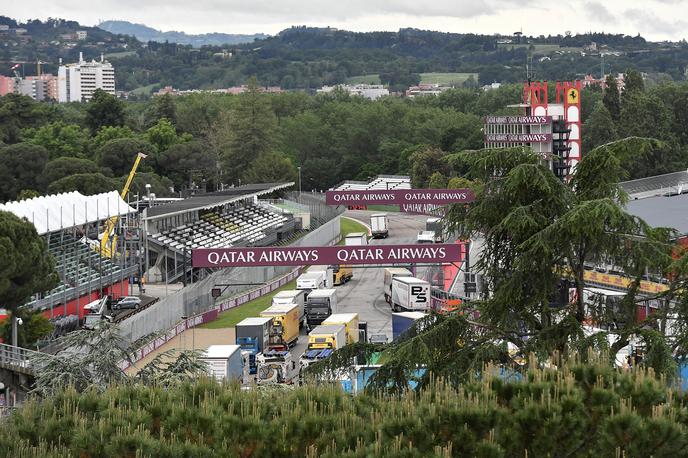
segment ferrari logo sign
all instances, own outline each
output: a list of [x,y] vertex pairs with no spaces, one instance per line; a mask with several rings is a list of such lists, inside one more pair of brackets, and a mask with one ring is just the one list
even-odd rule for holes
[[574,104],[578,104],[579,102],[579,92],[576,88],[572,88],[567,91],[567,102],[569,105]]

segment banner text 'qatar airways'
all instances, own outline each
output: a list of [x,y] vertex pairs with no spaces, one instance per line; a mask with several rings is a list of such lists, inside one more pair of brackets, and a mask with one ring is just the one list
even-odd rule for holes
[[394,190],[390,190],[326,191],[326,205],[369,205],[373,204],[392,205],[412,205],[427,204],[442,205],[471,202],[475,200],[475,195],[471,189],[428,189]]
[[271,266],[332,265],[337,264],[359,265],[429,263],[449,263],[461,261],[460,244],[414,244],[407,245],[339,246],[313,247],[269,247],[198,249],[192,250],[192,266],[196,268]]

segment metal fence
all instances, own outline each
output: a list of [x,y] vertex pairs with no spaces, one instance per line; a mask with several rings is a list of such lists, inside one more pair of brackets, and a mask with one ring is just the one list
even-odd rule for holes
[[27,374],[31,374],[33,370],[30,360],[32,356],[38,355],[41,353],[35,351],[9,345],[5,344],[0,344],[0,367],[12,371]]

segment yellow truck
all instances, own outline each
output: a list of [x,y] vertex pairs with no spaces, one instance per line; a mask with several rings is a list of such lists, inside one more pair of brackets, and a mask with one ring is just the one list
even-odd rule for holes
[[350,280],[353,276],[353,269],[351,265],[334,265],[330,266],[333,272],[333,285],[340,285],[344,284]]
[[323,350],[328,349],[335,350],[343,347],[347,343],[346,334],[346,327],[342,324],[335,324],[333,325],[321,325],[316,327],[309,333],[307,350]]
[[345,326],[347,344],[355,343],[359,341],[359,317],[358,313],[343,313],[339,314],[333,314],[323,321],[321,325],[332,325],[341,324]]
[[261,312],[259,317],[269,317],[273,319],[269,337],[269,347],[275,349],[287,349],[295,345],[298,339],[299,333],[300,316],[299,305],[293,304],[276,304]]

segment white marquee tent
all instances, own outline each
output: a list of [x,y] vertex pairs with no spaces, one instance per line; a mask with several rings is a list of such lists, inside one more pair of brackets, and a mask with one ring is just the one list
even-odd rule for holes
[[120,216],[136,212],[136,210],[131,207],[122,199],[117,191],[113,191],[90,196],[85,196],[78,192],[70,192],[5,203],[0,205],[0,211],[8,211],[20,217],[24,217],[34,224],[38,233],[43,234],[107,219],[114,216]]

